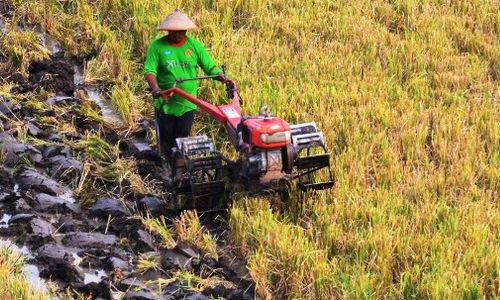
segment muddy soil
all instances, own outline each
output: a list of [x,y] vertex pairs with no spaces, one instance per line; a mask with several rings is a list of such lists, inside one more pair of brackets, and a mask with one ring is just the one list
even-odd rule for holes
[[[12,97],[0,97],[0,152],[2,156],[0,167],[0,240],[11,240],[31,253],[28,263],[38,269],[41,278],[55,282],[59,292],[69,288],[97,299],[114,299],[118,297],[125,299],[208,299],[212,297],[232,299],[254,299],[254,286],[242,260],[238,259],[228,249],[228,229],[223,216],[204,216],[201,221],[218,239],[220,254],[218,259],[211,258],[194,246],[181,242],[171,249],[161,246],[159,237],[145,229],[137,215],[174,216],[179,212],[169,210],[170,195],[165,184],[163,197],[133,192],[120,200],[112,196],[95,195],[83,206],[79,195],[75,192],[84,169],[86,156],[85,150],[72,147],[90,133],[98,135],[112,145],[120,145],[120,157],[134,159],[143,181],[163,182],[167,176],[158,157],[144,139],[148,126],[153,126],[151,120],[144,120],[136,131],[124,139],[119,130],[86,117],[81,108],[87,105],[78,95],[79,86],[74,85],[75,67],[61,52],[48,59],[30,64],[27,77],[17,74],[0,74],[0,82],[13,82]],[[178,271],[188,271],[204,279],[210,279],[213,284],[196,286],[175,276]],[[158,266],[142,272],[137,271],[138,260],[145,255],[158,259]],[[39,93],[43,90],[56,95],[45,100]],[[106,183],[106,188],[113,190],[120,188],[116,183]],[[0,3],[0,12],[7,17],[8,7]],[[165,284],[159,285],[157,279],[164,279]],[[38,101],[44,105],[32,105]],[[76,128],[65,131],[60,128]]]
[[75,73],[73,66],[64,60],[62,51],[52,56],[52,59],[48,59],[31,63],[28,70],[29,74],[28,78],[25,78],[18,73],[11,74],[7,79],[18,84],[13,90],[14,93],[39,92],[43,89],[48,92],[56,93],[57,95],[72,96],[75,90],[75,85],[73,81],[73,77]]

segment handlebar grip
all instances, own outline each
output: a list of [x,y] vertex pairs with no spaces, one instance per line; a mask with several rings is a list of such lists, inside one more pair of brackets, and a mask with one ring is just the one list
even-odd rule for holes
[[160,93],[161,99],[162,97],[164,104],[168,99],[168,98],[172,96],[173,94],[173,92],[163,91],[161,91]]
[[238,90],[238,88],[236,82],[232,80],[228,80],[225,82],[226,86],[226,91],[228,98],[232,99],[234,96],[234,95]]

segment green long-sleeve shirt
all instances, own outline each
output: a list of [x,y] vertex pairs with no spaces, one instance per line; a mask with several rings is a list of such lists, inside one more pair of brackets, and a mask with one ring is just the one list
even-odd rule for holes
[[[197,67],[200,66],[206,75],[213,75],[221,72],[220,68],[216,67],[214,61],[202,43],[194,38],[187,36],[185,42],[174,45],[170,44],[165,37],[160,38],[153,41],[148,48],[145,63],[144,74],[153,74],[157,79],[160,89],[164,90],[172,87],[176,79],[183,78],[191,78],[197,76]],[[189,111],[196,109],[196,105],[177,95],[174,95],[168,99],[167,103],[162,106],[162,102],[161,98],[155,99],[154,104],[155,108],[161,108],[165,114],[180,116]],[[187,81],[177,85],[180,88],[193,96],[197,96],[198,81]]]

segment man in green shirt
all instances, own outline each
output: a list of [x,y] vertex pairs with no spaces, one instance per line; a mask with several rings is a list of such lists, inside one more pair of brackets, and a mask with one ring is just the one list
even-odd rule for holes
[[[156,110],[156,120],[159,128],[160,148],[167,161],[172,162],[172,156],[171,148],[175,146],[175,138],[189,136],[194,118],[196,105],[176,94],[172,96],[164,104],[159,91],[171,88],[175,80],[181,78],[191,78],[197,76],[197,67],[201,67],[206,75],[220,75],[215,79],[225,82],[229,81],[223,74],[220,68],[216,66],[214,61],[202,43],[194,38],[186,35],[186,31],[197,28],[195,24],[184,14],[177,9],[160,24],[158,30],[167,31],[168,35],[155,40],[149,45],[146,56],[144,73],[154,98],[154,106]],[[197,97],[198,81],[184,81],[176,86],[192,95]],[[183,161],[179,158],[174,158],[176,166],[182,165]]]

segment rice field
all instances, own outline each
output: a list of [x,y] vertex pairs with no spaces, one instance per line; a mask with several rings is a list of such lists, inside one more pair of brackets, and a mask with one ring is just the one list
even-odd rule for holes
[[[497,299],[500,294],[500,2],[473,0],[320,1],[316,0],[231,0],[163,1],[9,0],[15,11],[14,20],[38,25],[61,43],[67,54],[86,61],[85,80],[103,86],[125,122],[131,127],[143,116],[151,116],[152,103],[142,76],[142,65],[147,44],[159,34],[155,29],[160,20],[177,7],[192,17],[201,28],[192,34],[204,42],[218,63],[228,64],[229,77],[239,81],[245,113],[256,114],[261,104],[267,104],[275,114],[293,123],[315,121],[323,131],[333,158],[332,165],[337,181],[336,188],[329,192],[293,195],[288,207],[281,213],[273,212],[266,199],[245,199],[233,204],[230,215],[233,243],[246,258],[260,299]],[[24,68],[26,62],[45,54],[43,50],[17,51],[5,43],[2,50],[12,49],[13,67]],[[201,96],[217,103],[225,102],[223,89],[214,82],[201,87]],[[196,129],[216,136],[217,126],[213,121],[196,125]],[[29,34],[19,39],[12,33],[9,37],[19,41],[30,40]],[[218,136],[218,143],[224,147],[225,140]]]

